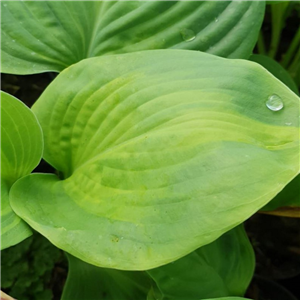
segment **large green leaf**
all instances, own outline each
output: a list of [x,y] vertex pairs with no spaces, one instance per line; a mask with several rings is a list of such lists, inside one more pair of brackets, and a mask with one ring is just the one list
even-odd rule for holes
[[[300,206],[300,175],[299,175],[291,181],[278,195],[264,207],[261,209],[265,211],[274,210],[280,207],[287,206]],[[271,58],[266,56],[260,55],[251,55],[250,60],[258,63],[267,69],[271,73],[285,84],[294,92],[299,95],[299,90],[297,86],[289,74],[281,65]],[[300,213],[296,211],[295,215]],[[289,212],[287,213],[290,215],[293,213]]]
[[[298,207],[300,206],[300,175],[299,175],[293,179],[277,196],[265,206],[261,210],[266,211],[274,210],[281,207],[291,206]],[[300,218],[300,213],[298,210],[298,215]]]
[[151,49],[162,49],[167,48],[199,50],[225,57],[240,58],[248,58],[256,42],[258,34],[263,18],[265,6],[264,1],[255,2],[249,1],[2,1],[1,24],[1,72],[17,74],[28,74],[49,71],[59,71],[85,58],[108,54],[130,52]]
[[86,263],[68,254],[69,267],[68,276],[61,300],[146,300],[146,296],[151,284],[150,278],[143,272],[119,271],[117,270],[100,268]]
[[[154,281],[150,279],[145,272],[134,272],[100,268],[86,263],[68,254],[69,264],[68,278],[63,293],[62,300],[96,300],[105,299],[110,300],[153,299],[157,300],[162,299],[169,299],[196,300],[208,297],[213,297],[229,295],[243,295],[252,277],[254,269],[254,252],[243,228],[239,226],[228,232],[212,243],[198,249],[191,254],[179,260],[162,267],[147,271]],[[148,299],[146,296],[148,292]]]
[[43,145],[41,129],[36,118],[29,108],[17,99],[1,91],[1,250],[18,243],[32,234],[30,229],[27,224],[20,219],[11,209],[8,196],[11,185],[18,179],[30,173],[37,165],[41,158]]
[[[216,239],[225,232],[241,223],[274,197],[299,171],[299,98],[284,85],[257,64],[242,60],[230,60],[195,51],[156,50],[136,53],[101,57],[85,60],[65,70],[53,81],[33,107],[43,129],[45,137],[45,159],[60,172],[60,179],[54,175],[44,174],[34,174],[20,180],[15,184],[10,195],[12,206],[20,216],[57,246],[86,262],[102,267],[137,270],[153,268],[175,260]],[[22,198],[28,198],[24,205]]]
[[165,266],[148,271],[148,273],[156,283],[158,288],[152,290],[155,299],[160,300],[195,300],[212,297],[233,296],[243,296],[252,278],[255,264],[254,252],[246,234],[242,226],[239,226],[225,234],[211,244],[202,247],[187,256]]
[[255,54],[254,54],[250,56],[250,60],[260,64],[276,77],[289,87],[292,91],[299,95],[299,90],[296,84],[288,72],[277,62],[273,59],[267,56]]

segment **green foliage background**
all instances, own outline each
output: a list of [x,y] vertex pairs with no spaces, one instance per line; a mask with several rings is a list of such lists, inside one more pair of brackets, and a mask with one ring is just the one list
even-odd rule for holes
[[51,243],[38,233],[33,233],[35,234],[17,245],[2,251],[1,256],[1,285],[3,290],[8,294],[20,300],[49,300],[53,299],[52,281],[51,279],[53,270],[56,264],[67,264],[66,259],[62,251],[55,247]]

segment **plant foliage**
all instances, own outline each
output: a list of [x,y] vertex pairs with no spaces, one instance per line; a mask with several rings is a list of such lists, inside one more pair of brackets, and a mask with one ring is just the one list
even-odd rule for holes
[[[1,249],[8,248],[4,253],[5,267],[12,265],[4,280],[4,288],[10,289],[14,297],[44,300],[53,297],[44,282],[61,251],[29,239],[13,247],[36,231],[67,254],[69,265],[68,277],[61,300],[242,300],[253,275],[255,262],[253,249],[241,224],[261,209],[276,214],[295,216],[299,208],[299,92],[294,80],[299,72],[299,29],[295,35],[280,64],[274,60],[278,52],[281,33],[291,5],[287,3],[270,3],[272,31],[268,52],[261,27],[265,11],[265,1],[1,1],[1,69],[4,73],[29,74],[51,71],[60,72],[30,109],[10,94],[1,91]],[[54,174],[38,173],[30,174],[42,158],[55,170]],[[251,55],[256,42],[259,55]],[[22,271],[33,269],[26,279]],[[23,261],[26,254],[29,262]]]

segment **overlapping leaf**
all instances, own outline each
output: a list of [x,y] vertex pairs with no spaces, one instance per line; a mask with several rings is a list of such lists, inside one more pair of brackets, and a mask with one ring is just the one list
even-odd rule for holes
[[256,42],[257,37],[263,18],[265,5],[264,1],[253,2],[249,1],[2,1],[1,22],[1,71],[5,73],[22,74],[28,74],[49,71],[59,71],[85,58],[108,54],[130,52],[151,49],[163,49],[167,48],[199,50],[225,57],[240,58],[248,58]]
[[28,225],[19,218],[11,209],[8,196],[11,185],[18,179],[28,174],[34,169],[41,159],[43,146],[41,129],[36,118],[30,110],[30,109],[17,99],[1,91],[1,249],[11,246],[21,241],[32,234]]
[[210,297],[239,296],[243,296],[252,278],[255,264],[254,253],[243,227],[239,226],[225,234],[211,244],[202,247],[185,257],[165,266],[148,271],[150,275],[157,284],[157,289],[152,289],[153,299],[162,300],[181,300],[185,299],[194,300],[202,299]]
[[[122,55],[113,55],[85,60],[63,71],[46,90],[33,108],[44,130],[46,149],[43,157],[60,172],[62,180],[53,175],[34,174],[19,180],[14,186],[11,193],[12,206],[20,216],[57,246],[88,263],[103,267],[133,270],[142,270],[156,267],[175,260],[216,239],[225,232],[242,222],[274,197],[299,171],[299,98],[284,85],[258,65],[247,61],[228,60],[200,52],[172,50],[155,50]],[[272,94],[283,101],[284,108],[277,111],[269,110],[266,103]],[[21,203],[24,196],[28,201]]]
[[153,299],[157,300],[161,299],[176,300],[181,299],[196,300],[208,297],[214,297],[230,295],[243,295],[253,275],[254,267],[254,255],[252,247],[247,237],[243,228],[240,226],[231,230],[209,245],[199,248],[191,254],[181,259],[164,266],[145,272],[135,272],[106,269],[93,266],[68,255],[69,263],[69,268],[68,277],[63,295],[62,300],[75,300],[79,299],[92,300],[102,299],[117,300],[136,299],[140,300]]
[[134,299],[141,300],[146,300],[147,293],[151,285],[151,281],[145,272],[141,272],[121,271],[96,267],[79,260],[72,256],[68,255],[69,267],[68,276],[61,300],[98,300],[102,299],[109,300],[130,300]]

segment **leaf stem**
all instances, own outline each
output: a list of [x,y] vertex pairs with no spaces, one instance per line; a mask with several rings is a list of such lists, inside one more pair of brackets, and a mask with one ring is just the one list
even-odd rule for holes
[[271,42],[269,51],[268,55],[272,58],[274,59],[277,53],[279,43],[283,26],[284,18],[283,16],[288,4],[289,3],[282,3],[275,5],[271,5],[272,19],[272,31]]
[[257,47],[259,54],[266,55],[266,50],[264,38],[262,30],[259,33],[257,45]]

